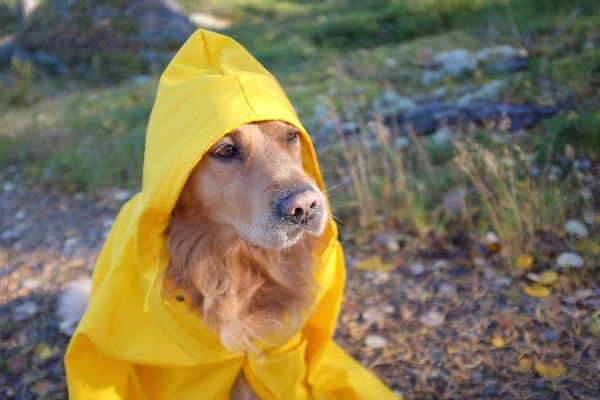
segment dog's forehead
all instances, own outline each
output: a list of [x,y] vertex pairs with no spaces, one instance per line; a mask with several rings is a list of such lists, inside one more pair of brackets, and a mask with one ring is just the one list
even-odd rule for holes
[[251,123],[242,125],[234,130],[230,132],[226,135],[239,140],[249,139],[258,134],[270,137],[280,137],[286,135],[291,132],[299,132],[298,128],[295,127],[282,121],[275,121],[264,121]]

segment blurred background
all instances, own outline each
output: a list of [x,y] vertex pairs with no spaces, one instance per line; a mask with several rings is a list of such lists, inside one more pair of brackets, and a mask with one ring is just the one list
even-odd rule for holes
[[596,0],[327,0],[323,1],[195,0],[0,0],[0,385],[0,397],[12,399],[65,398],[62,358],[72,327],[56,315],[56,297],[68,282],[88,274],[119,207],[140,188],[145,131],[161,71],[186,38],[198,27],[221,32],[238,40],[278,78],[315,142],[333,212],[343,234],[349,279],[337,340],[405,398],[600,398],[600,199],[600,3]]

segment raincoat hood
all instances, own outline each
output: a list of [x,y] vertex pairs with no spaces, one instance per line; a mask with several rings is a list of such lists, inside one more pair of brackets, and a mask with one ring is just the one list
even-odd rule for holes
[[286,344],[264,348],[264,360],[250,354],[231,352],[222,346],[217,335],[210,330],[199,315],[190,311],[188,303],[177,301],[177,294],[162,296],[163,273],[169,261],[164,232],[175,204],[187,178],[204,153],[221,137],[241,125],[254,121],[281,120],[298,127],[303,137],[303,168],[324,189],[313,147],[292,106],[274,77],[240,45],[229,37],[198,29],[175,56],[161,77],[146,136],[142,190],[123,206],[99,256],[93,275],[90,304],[71,340],[65,358],[70,399],[227,399],[236,378],[242,371],[255,393],[262,399],[377,399],[394,398],[391,392],[370,373],[351,358],[331,340],[339,311],[344,283],[344,263],[335,225],[329,223],[314,254],[314,278],[319,288],[315,307],[302,328]]

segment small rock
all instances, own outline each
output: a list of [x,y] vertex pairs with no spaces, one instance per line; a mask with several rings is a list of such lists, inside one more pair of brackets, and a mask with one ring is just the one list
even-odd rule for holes
[[409,98],[401,95],[390,89],[388,89],[379,97],[373,102],[373,108],[382,115],[386,116],[400,114],[414,110],[417,106],[416,102]]
[[565,224],[565,229],[568,233],[577,237],[587,237],[588,235],[588,230],[586,226],[581,222],[579,220],[573,219],[569,219]]
[[433,90],[431,94],[432,97],[440,99],[443,98],[448,95],[448,89],[445,87],[441,86]]
[[111,229],[113,225],[115,220],[112,218],[104,218],[102,222],[102,227],[105,229]]
[[446,269],[450,266],[449,262],[443,259],[438,259],[433,262],[432,267],[435,271],[439,271],[445,269]]
[[477,66],[477,61],[467,49],[456,49],[447,51],[443,51],[437,54],[434,58],[435,63],[439,65],[442,72],[446,75],[457,77],[463,75],[464,73],[473,71]]
[[397,252],[400,248],[400,246],[397,239],[394,235],[387,234],[383,234],[378,236],[376,240],[382,245],[389,251],[393,253]]
[[126,190],[117,190],[113,192],[111,196],[114,201],[119,202],[124,202],[130,199],[133,195],[134,194],[130,191]]
[[370,308],[362,314],[363,318],[367,324],[377,323],[385,321],[385,317],[383,313],[381,311],[374,308]]
[[497,287],[498,288],[511,285],[513,281],[512,280],[510,277],[497,277],[499,278],[495,278],[492,282],[493,286]]
[[27,213],[25,210],[20,210],[15,213],[15,218],[16,220],[20,220],[26,217]]
[[414,276],[418,276],[424,273],[425,271],[425,267],[423,264],[419,263],[414,263],[409,267],[412,275]]
[[519,56],[524,57],[528,55],[525,49],[518,49],[513,47],[509,45],[498,45],[496,46],[492,46],[481,49],[475,53],[475,58],[480,62],[484,62],[488,61],[492,59],[499,58]]
[[63,243],[63,248],[62,250],[64,254],[71,254],[73,251],[75,246],[79,243],[79,239],[76,237],[70,237],[66,239],[65,239]]
[[370,348],[377,349],[385,347],[388,343],[387,339],[381,336],[377,335],[370,335],[366,337],[365,341],[365,345]]
[[5,241],[10,241],[14,240],[19,239],[21,233],[15,230],[9,229],[4,231],[3,231],[1,235],[0,236],[0,240]]
[[37,313],[38,312],[38,308],[37,304],[31,301],[28,301],[14,308],[14,320],[19,321],[24,320]]
[[398,62],[395,58],[391,57],[389,57],[384,60],[384,65],[388,66],[389,67],[393,67],[397,66]]
[[559,267],[564,268],[570,268],[568,267],[577,268],[582,268],[584,264],[583,258],[576,253],[572,252],[561,252],[558,256],[556,261]]
[[431,144],[438,146],[448,146],[453,142],[454,138],[454,133],[449,127],[445,126],[440,128],[430,135],[428,138]]
[[438,290],[438,294],[442,296],[447,296],[452,297],[456,295],[457,291],[457,290],[456,286],[448,283],[443,283],[439,286]]
[[586,224],[592,225],[596,223],[596,216],[594,212],[589,210],[583,212],[583,219]]
[[436,311],[430,311],[430,312],[420,317],[419,320],[422,324],[428,327],[436,327],[442,325],[445,319],[445,315]]
[[10,192],[14,191],[15,187],[15,184],[11,182],[4,182],[3,185],[3,191],[6,192]]
[[455,217],[459,216],[462,213],[466,206],[465,199],[468,193],[468,189],[464,186],[460,185],[452,188],[447,191],[443,196],[442,202],[442,206],[443,210]]
[[41,282],[37,279],[33,278],[29,278],[25,280],[24,280],[22,284],[22,287],[29,290],[34,290],[41,286]]
[[462,96],[457,100],[457,104],[462,106],[477,102],[492,102],[497,101],[500,96],[501,91],[507,86],[506,82],[500,79],[496,79],[489,82],[484,85],[479,89],[471,93],[467,93]]
[[395,150],[401,150],[405,148],[410,146],[410,142],[406,137],[400,136],[395,139],[393,143],[393,146]]
[[486,245],[495,244],[499,244],[500,242],[500,240],[497,235],[493,232],[489,232],[487,233],[486,233],[483,239],[483,244]]
[[220,30],[228,28],[231,24],[231,20],[220,18],[211,14],[203,13],[193,13],[189,15],[189,20],[193,23],[199,27],[207,29],[211,29]]

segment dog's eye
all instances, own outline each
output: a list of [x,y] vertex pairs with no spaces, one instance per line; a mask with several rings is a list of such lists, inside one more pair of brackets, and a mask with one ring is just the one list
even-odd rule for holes
[[296,131],[289,131],[287,135],[287,140],[289,143],[293,143],[297,141],[298,137],[298,132]]
[[226,145],[218,150],[215,154],[218,157],[224,159],[228,159],[233,157],[237,155],[238,151],[237,148],[232,145]]

